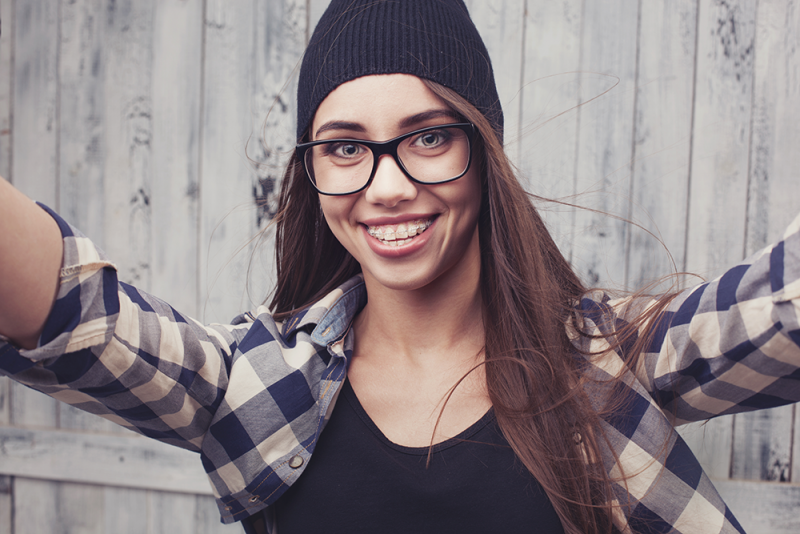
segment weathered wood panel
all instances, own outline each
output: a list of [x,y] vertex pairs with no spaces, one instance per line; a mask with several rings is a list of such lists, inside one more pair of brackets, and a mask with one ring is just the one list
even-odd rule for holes
[[[579,108],[580,120],[578,143],[576,190],[582,204],[589,201],[591,208],[628,219],[630,212],[629,199],[631,184],[631,169],[636,95],[635,91],[639,26],[639,8],[626,1],[588,2],[584,4],[582,41],[581,46],[581,101],[586,102],[606,91],[600,98]],[[625,279],[627,235],[629,231],[627,223],[592,211],[580,210],[576,214],[572,261],[588,287],[621,287]]]
[[[794,2],[759,2],[756,28],[751,133],[750,143],[745,254],[752,253],[778,238],[796,210],[800,192],[800,179],[795,175],[800,161],[796,148],[799,133],[800,108],[795,104],[800,96],[800,76],[797,72],[798,52],[798,36],[796,30],[800,25],[800,11]],[[731,477],[772,481],[799,480],[791,478],[792,462],[793,424],[796,407],[789,406],[778,409],[736,416],[733,438]]]
[[505,125],[504,142],[508,156],[515,163],[520,162],[520,123],[521,103],[520,92],[525,32],[525,2],[510,0],[487,2],[474,0],[465,3],[475,24],[483,39],[491,58],[501,104],[503,108]]
[[[691,168],[687,238],[684,269],[705,276],[716,276],[725,268],[741,260],[744,252],[744,235],[752,89],[755,27],[755,2],[726,3],[702,0],[698,3],[697,36],[697,55]],[[710,445],[689,441],[695,451],[699,446],[711,460],[714,474],[729,477],[732,458],[732,443],[734,418],[728,417],[713,420],[706,425],[705,433],[714,437]]]
[[42,480],[14,478],[14,500],[13,523],[11,533],[51,533],[61,531],[61,524],[64,518],[58,516],[58,484]]
[[14,7],[13,17],[13,54],[14,70],[12,96],[14,109],[12,121],[13,135],[13,150],[11,176],[18,188],[31,197],[58,209],[55,181],[58,174],[57,150],[58,138],[58,111],[57,107],[59,27],[59,3],[46,0],[19,1]]
[[[12,92],[12,148],[10,177],[18,188],[33,198],[59,210],[57,181],[58,173],[58,93],[59,3],[43,1],[15,2],[13,13],[13,48],[12,52],[14,70]],[[12,513],[15,528],[24,517],[32,515],[33,527],[25,531],[17,527],[15,532],[52,532],[57,504],[57,492],[53,483],[13,479],[12,486],[14,509]],[[53,427],[57,425],[58,407],[56,402],[14,382],[11,387],[10,412],[10,423]],[[33,511],[34,502],[45,511]]]
[[[527,5],[525,20],[524,64],[522,72],[520,134],[521,151],[519,163],[521,179],[529,192],[542,198],[571,203],[575,202],[575,197],[581,76],[580,72],[583,4],[580,0],[562,0],[551,2],[532,2]],[[568,260],[572,257],[575,211],[556,202],[539,202],[540,212],[560,249]]]
[[700,0],[698,22],[697,83],[695,87],[695,113],[692,152],[689,222],[686,269],[704,276],[713,276],[742,259],[744,251],[744,234],[750,142],[751,110],[754,64],[756,4],[752,2],[719,2],[712,0]]
[[152,34],[152,84],[150,90],[152,101],[151,171],[153,179],[150,184],[150,270],[152,274],[149,290],[162,297],[181,312],[197,318],[200,311],[200,301],[197,264],[201,261],[198,222],[199,212],[200,140],[199,136],[202,106],[203,1],[161,0],[155,3]]
[[305,0],[280,0],[257,3],[253,86],[251,90],[253,95],[252,128],[247,144],[247,156],[253,166],[251,201],[256,205],[256,227],[263,230],[256,242],[255,253],[248,258],[247,294],[250,302],[261,303],[273,288],[276,275],[272,234],[267,228],[277,209],[279,188],[284,169],[296,143],[295,129],[297,77],[306,41],[307,9]]
[[12,98],[14,81],[12,59],[12,53],[13,32],[15,25],[12,21],[14,4],[15,0],[4,0],[0,5],[0,21],[6,21],[0,34],[0,176],[10,180],[12,148],[11,144]]
[[[6,21],[0,33],[0,176],[14,182],[11,174],[12,166],[12,131],[13,109],[14,72],[13,59],[13,32],[16,26],[13,16],[15,0],[5,0],[0,3],[0,21]],[[13,478],[6,475],[0,475],[0,532],[12,532],[13,524]],[[0,426],[7,426],[10,422],[11,416],[10,412],[12,385],[8,378],[2,377],[0,381]]]
[[0,427],[0,473],[23,477],[167,491],[211,495],[211,488],[200,463],[198,454],[134,435],[126,430],[126,435],[119,435],[57,430],[36,430],[11,427]]
[[205,21],[203,84],[204,92],[201,129],[201,208],[199,241],[202,260],[200,273],[201,317],[208,322],[227,322],[242,310],[250,307],[245,294],[246,261],[251,250],[247,240],[257,231],[255,210],[252,206],[253,172],[245,154],[245,147],[253,128],[253,80],[256,10],[254,1],[229,2],[213,0],[207,3]]
[[[642,8],[638,42],[639,50],[637,66],[635,128],[630,219],[643,227],[629,225],[626,286],[632,289],[641,288],[666,275],[683,269],[687,216],[694,81],[697,2],[693,0],[649,2]],[[668,290],[671,280],[662,288]]]
[[748,534],[795,534],[800,531],[800,517],[797,512],[800,507],[800,485],[757,482],[748,482],[729,480],[716,480],[714,481],[722,496],[734,512]]
[[[13,73],[12,54],[13,32],[15,25],[12,20],[15,0],[3,0],[0,4],[0,21],[6,20],[4,28],[0,28],[0,71],[0,176],[12,181],[11,173],[12,137],[11,132],[13,103],[12,99],[14,78]],[[0,532],[11,532],[13,512],[13,478],[0,474]],[[0,377],[0,426],[8,425],[10,421],[10,404],[11,384],[8,378]]]

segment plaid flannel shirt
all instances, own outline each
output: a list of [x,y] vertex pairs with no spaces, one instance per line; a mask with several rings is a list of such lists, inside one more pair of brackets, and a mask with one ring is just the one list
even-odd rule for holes
[[[366,291],[360,276],[350,280],[318,302],[282,323],[274,321],[265,307],[239,316],[229,325],[203,325],[183,315],[160,300],[118,280],[115,268],[88,239],[51,212],[63,233],[64,257],[57,299],[36,349],[24,351],[0,339],[0,366],[5,374],[50,396],[106,418],[149,437],[199,452],[226,524],[253,515],[275,501],[304,470],[340,390],[353,349],[349,326],[366,301]],[[673,428],[675,424],[799,401],[800,395],[800,217],[787,230],[782,241],[758,253],[715,280],[682,292],[669,306],[648,352],[636,369],[625,369],[623,355],[612,351],[586,360],[590,397],[601,403],[611,378],[619,375],[632,396],[629,410],[604,421],[612,450],[605,451],[602,460],[613,477],[625,472],[629,479],[616,489],[620,512],[614,521],[622,532],[641,530],[684,533],[743,532],[688,448]],[[603,352],[607,339],[575,333],[596,334],[633,316],[649,303],[638,300],[611,300],[600,292],[581,299],[582,322],[569,328],[579,352]]]

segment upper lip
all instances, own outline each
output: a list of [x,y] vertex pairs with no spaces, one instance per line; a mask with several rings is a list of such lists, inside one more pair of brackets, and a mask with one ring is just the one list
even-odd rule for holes
[[421,219],[423,220],[432,219],[439,215],[438,213],[419,214],[411,213],[409,214],[401,214],[390,216],[386,216],[370,218],[359,221],[362,224],[369,226],[382,226],[395,225]]

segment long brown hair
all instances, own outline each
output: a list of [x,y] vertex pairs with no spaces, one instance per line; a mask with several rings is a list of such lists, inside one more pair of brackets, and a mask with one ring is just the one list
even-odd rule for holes
[[[597,411],[580,385],[587,380],[579,370],[582,359],[567,336],[568,326],[576,321],[575,303],[587,291],[553,241],[528,194],[520,184],[489,121],[460,95],[434,82],[423,80],[426,86],[468,121],[474,123],[480,133],[475,161],[481,165],[482,197],[479,225],[486,378],[489,395],[500,428],[519,459],[545,489],[568,534],[611,532],[614,501],[613,482],[600,461],[605,435],[600,424],[601,411],[624,409],[624,400],[619,399]],[[286,170],[281,188],[276,224],[277,286],[270,305],[276,319],[280,320],[309,305],[357,273],[361,267],[331,233],[322,214],[316,192],[311,187],[298,160],[293,156]],[[643,322],[657,315],[660,305],[616,335],[612,348],[632,340],[638,350],[648,341],[636,333]]]

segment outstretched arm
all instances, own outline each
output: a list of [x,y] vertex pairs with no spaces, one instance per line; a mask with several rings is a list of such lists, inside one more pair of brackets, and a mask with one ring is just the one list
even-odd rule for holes
[[38,339],[56,296],[63,249],[62,239],[57,225],[53,218],[5,180],[0,177],[0,333],[24,348],[33,348],[37,345]]

